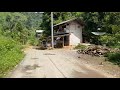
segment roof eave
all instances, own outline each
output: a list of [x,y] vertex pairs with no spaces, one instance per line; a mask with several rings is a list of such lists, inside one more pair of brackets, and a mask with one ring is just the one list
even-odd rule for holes
[[62,22],[55,25],[53,26],[55,27],[62,24],[70,22],[77,19],[78,18],[72,18],[74,19],[67,20]]
[[[79,20],[79,18],[74,18],[66,21],[64,21],[53,26],[54,27],[67,23],[71,23],[70,22],[75,20]],[[81,24],[82,27],[84,27],[84,22],[81,20],[79,24]]]

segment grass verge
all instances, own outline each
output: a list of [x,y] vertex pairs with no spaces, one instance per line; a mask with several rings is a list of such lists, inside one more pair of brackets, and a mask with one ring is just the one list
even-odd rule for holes
[[23,59],[24,55],[25,54],[21,51],[22,47],[22,46],[13,40],[12,39],[1,36],[0,37],[0,78],[1,78],[5,77],[7,73],[11,70]]

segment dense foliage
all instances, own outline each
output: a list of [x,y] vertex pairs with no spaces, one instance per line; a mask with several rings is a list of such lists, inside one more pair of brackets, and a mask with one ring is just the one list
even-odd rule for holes
[[107,57],[107,61],[108,59],[109,61],[114,63],[115,64],[119,65],[120,67],[120,52],[115,52],[117,53],[110,52],[112,53],[107,53],[105,56]]
[[6,74],[7,74],[8,71],[11,70],[23,59],[24,55],[24,53],[20,50],[23,48],[22,45],[30,44],[32,45],[36,45],[38,42],[35,36],[35,30],[40,29],[40,25],[42,20],[41,16],[43,15],[39,13],[29,12],[0,12],[0,77],[2,77]]
[[12,39],[2,36],[0,36],[0,77],[2,77],[6,74],[8,74],[6,73],[10,70],[20,62],[20,59],[21,61],[24,55],[22,51],[21,52],[22,46]]
[[26,44],[28,42],[29,38],[33,37],[35,40],[35,30],[40,29],[40,25],[42,20],[42,14],[38,13],[30,12],[1,12],[0,15],[0,34],[1,32],[4,36],[12,38],[16,41],[18,41],[23,44]]

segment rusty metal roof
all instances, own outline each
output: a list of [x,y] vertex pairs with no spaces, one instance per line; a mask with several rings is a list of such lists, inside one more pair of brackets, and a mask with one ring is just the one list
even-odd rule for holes
[[76,20],[78,21],[78,18],[72,18],[74,19],[67,20],[62,22],[55,25],[54,26],[54,27],[62,24],[70,22]]

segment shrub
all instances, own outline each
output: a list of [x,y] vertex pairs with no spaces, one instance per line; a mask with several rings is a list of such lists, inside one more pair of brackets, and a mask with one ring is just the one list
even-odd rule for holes
[[28,42],[30,45],[37,46],[39,44],[39,40],[35,38],[32,38],[28,40]]
[[0,37],[0,77],[2,77],[6,74],[7,74],[8,71],[13,69],[14,67],[15,66],[21,61],[24,56],[23,52],[21,51],[22,47],[22,46],[13,40],[12,39],[1,36]]
[[102,44],[105,44],[110,47],[116,47],[120,48],[120,38],[119,40],[120,36],[120,33],[118,32],[119,33],[114,34],[116,35],[112,34],[111,35],[109,34],[101,36],[99,40],[100,40]]
[[117,44],[113,46],[110,46],[110,48],[116,48],[120,49],[120,44]]
[[28,44],[35,46],[39,44],[39,42],[38,38],[35,37],[35,33],[31,33],[31,34],[28,38]]
[[108,53],[105,55],[107,58],[107,60],[112,62],[118,65],[120,65],[120,52],[114,52],[116,53],[110,52],[112,53]]

